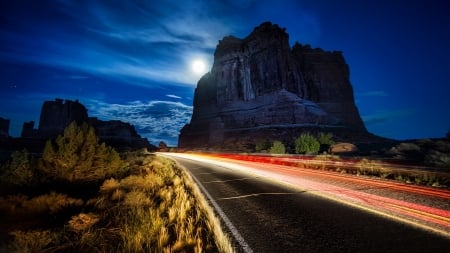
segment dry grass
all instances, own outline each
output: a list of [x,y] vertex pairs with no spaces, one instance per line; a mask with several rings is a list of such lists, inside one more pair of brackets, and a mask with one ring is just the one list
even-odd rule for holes
[[25,253],[41,252],[49,245],[55,240],[54,235],[51,231],[47,230],[34,230],[30,231],[12,231],[11,234],[16,238],[11,244],[7,246],[4,250],[8,252]]
[[[122,242],[118,249],[124,252],[232,252],[231,247],[224,251],[223,242],[217,244],[215,234],[221,231],[219,222],[211,220],[210,211],[206,210],[206,205],[199,198],[198,192],[193,188],[193,184],[184,172],[176,166],[172,161],[158,157],[150,164],[146,175],[140,176],[131,176],[119,181],[107,180],[100,189],[108,201],[115,202],[116,210],[107,204],[102,203],[101,208],[109,211],[109,215],[123,218],[114,220],[114,226],[118,229]],[[121,201],[117,202],[117,192],[121,192]],[[216,231],[209,230],[217,227]]]
[[[35,211],[41,213],[58,215],[60,211],[67,207],[82,206],[85,212],[69,215],[64,227],[56,227],[45,230],[31,229],[20,229],[10,230],[10,237],[15,238],[6,245],[0,246],[0,251],[4,249],[9,252],[148,252],[234,252],[227,237],[222,231],[219,221],[189,176],[172,161],[161,157],[156,157],[150,161],[148,154],[135,163],[135,174],[121,179],[110,178],[105,180],[99,188],[99,196],[85,201],[54,192],[30,199],[24,195],[12,195],[0,199],[0,212],[11,216],[21,211],[24,215]],[[135,158],[131,153],[127,156]]]
[[4,197],[0,198],[0,211],[6,215],[30,215],[51,214],[55,214],[65,208],[69,207],[78,206],[82,206],[84,202],[80,199],[72,198],[64,194],[55,193],[54,191],[49,194],[41,195],[30,199],[29,200],[27,196],[19,194],[17,195],[11,195]]

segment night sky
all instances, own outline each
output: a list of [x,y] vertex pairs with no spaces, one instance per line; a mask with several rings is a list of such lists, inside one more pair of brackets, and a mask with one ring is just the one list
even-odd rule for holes
[[[162,0],[122,1],[16,0],[0,2],[0,117],[11,119],[10,135],[19,137],[23,121],[35,120],[37,126],[43,101],[58,98],[78,100],[88,108],[89,115],[105,119],[119,119],[135,125],[139,133],[155,144],[162,140],[171,145],[176,145],[179,131],[190,119],[195,86],[200,76],[211,68],[214,50],[219,40],[228,35],[243,38],[262,22],[270,21],[286,28],[292,46],[296,41],[327,50],[341,50],[350,67],[351,81],[359,111],[369,131],[382,136],[401,140],[415,138],[443,137],[450,129],[450,2],[445,0],[384,0],[380,1],[292,0],[230,0],[226,1],[192,0],[174,1]],[[195,60],[203,61],[208,68],[200,73],[193,71],[191,66]]]

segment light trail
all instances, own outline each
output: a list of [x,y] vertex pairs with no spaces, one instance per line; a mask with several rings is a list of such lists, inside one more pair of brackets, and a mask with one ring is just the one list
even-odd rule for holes
[[[342,180],[346,180],[355,182],[368,183],[374,186],[384,187],[424,195],[435,197],[445,198],[450,200],[450,191],[436,188],[430,189],[431,188],[415,185],[405,185],[405,184],[393,181],[383,181],[360,177],[356,178],[353,176],[340,173],[310,169],[298,167],[298,164],[307,163],[327,166],[331,164],[336,166],[336,162],[330,161],[325,161],[309,159],[296,159],[283,157],[263,156],[249,156],[229,154],[220,154],[211,156],[241,161],[245,161],[288,166],[295,170],[311,171],[315,174],[327,175]],[[347,161],[343,162],[339,161],[341,167],[344,166],[358,167],[359,166]],[[370,165],[387,166],[388,164],[374,163]]]
[[[394,182],[386,182],[329,172],[296,168],[282,165],[270,164],[266,164],[258,162],[238,161],[217,156],[193,154],[170,154],[173,155],[193,160],[201,161],[223,167],[227,169],[238,170],[242,172],[260,176],[273,181],[280,182],[315,195],[319,196],[364,210],[408,224],[449,237],[450,237],[450,211],[434,207],[378,195],[351,189],[355,184],[360,185],[383,188],[390,191],[401,191],[424,196],[430,196],[447,201],[450,199],[450,192],[440,189],[429,189],[419,186],[405,185]],[[318,178],[342,182],[349,185],[348,187],[339,186],[331,183],[322,183]]]

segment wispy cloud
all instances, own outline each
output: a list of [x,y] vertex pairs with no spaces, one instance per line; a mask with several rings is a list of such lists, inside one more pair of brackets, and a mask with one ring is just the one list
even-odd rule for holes
[[182,97],[175,95],[171,94],[167,94],[166,96],[172,98],[178,99],[182,99]]
[[101,101],[91,100],[86,103],[90,116],[94,116],[105,120],[118,119],[133,124],[142,137],[148,138],[151,142],[156,143],[162,140],[163,141],[170,145],[177,145],[179,132],[184,125],[189,122],[192,114],[192,107],[179,102],[163,101],[150,101],[148,102],[136,101],[125,104],[112,104]]
[[367,115],[363,115],[362,118],[367,127],[368,126],[376,124],[382,124],[390,121],[395,120],[401,119],[412,115],[417,111],[413,109],[397,109],[399,110],[383,111],[379,111],[372,114]]
[[384,91],[379,90],[375,90],[373,91],[369,91],[355,94],[358,96],[365,97],[386,97],[390,95]]
[[[188,85],[195,85],[201,76],[190,72],[190,62],[195,58],[204,58],[210,69],[214,50],[219,40],[228,35],[248,34],[250,28],[244,14],[252,9],[261,14],[261,22],[269,19],[284,11],[295,12],[299,18],[305,16],[298,13],[299,9],[295,1],[285,1],[293,8],[273,9],[273,5],[268,1],[207,1],[185,0],[182,5],[177,0],[131,1],[91,1],[83,4],[77,1],[43,1],[36,4],[32,13],[22,13],[24,8],[18,3],[14,8],[15,17],[9,17],[16,26],[10,29],[0,29],[0,35],[3,41],[0,48],[0,58],[49,65],[101,76],[132,78],[137,80],[130,83],[167,82]],[[271,15],[262,15],[269,10]],[[56,17],[59,22],[54,22]]]

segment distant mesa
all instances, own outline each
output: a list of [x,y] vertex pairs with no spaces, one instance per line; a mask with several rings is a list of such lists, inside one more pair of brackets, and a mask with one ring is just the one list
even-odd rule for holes
[[[43,140],[54,138],[63,133],[65,128],[74,121],[81,125],[84,121],[94,127],[97,135],[101,141],[120,150],[136,149],[141,148],[147,148],[154,150],[154,146],[150,144],[146,138],[142,138],[131,124],[117,120],[104,121],[94,117],[88,117],[88,113],[86,107],[77,100],[74,101],[70,100],[56,99],[53,101],[44,101],[42,108],[38,128],[34,129],[35,121],[24,122],[20,140],[15,141],[15,145],[27,146],[31,145],[30,149],[38,149],[34,146],[41,144]],[[0,134],[2,134],[7,123],[9,129],[9,121],[6,123],[5,119],[0,119]],[[8,129],[5,130],[7,134]]]
[[297,43],[291,49],[286,30],[268,21],[255,28],[253,32],[244,39],[228,36],[219,41],[214,54],[214,63],[212,69],[199,80],[195,92],[193,114],[190,123],[184,126],[179,137],[179,147],[184,148],[214,147],[220,149],[229,149],[240,150],[261,140],[280,140],[290,144],[303,131],[325,131],[334,133],[338,140],[351,142],[355,139],[375,139],[376,137],[367,132],[354,101],[353,89],[349,80],[349,68],[341,52],[337,51],[330,52]]

